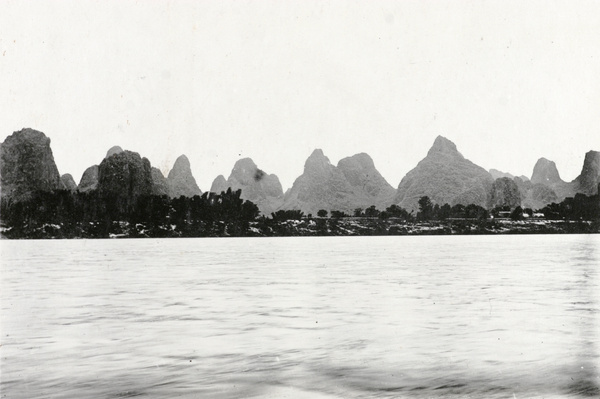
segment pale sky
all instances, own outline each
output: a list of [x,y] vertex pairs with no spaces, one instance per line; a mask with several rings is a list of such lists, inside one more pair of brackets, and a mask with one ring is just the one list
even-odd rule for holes
[[264,172],[278,174],[285,191],[302,172],[304,162],[315,148],[321,148],[332,162],[363,151],[369,154],[382,174],[394,188],[425,155],[438,134],[453,140],[464,156],[480,166],[530,176],[537,158],[544,157],[555,161],[563,180],[571,181],[580,173],[585,153],[600,146],[600,1],[236,1],[0,1],[0,140],[26,126],[42,131],[52,139],[52,149],[60,173],[71,173],[78,183],[85,168],[99,163],[113,144],[141,153],[166,174],[179,154],[187,154],[200,189],[207,191],[217,174],[228,176],[236,160],[250,156]]

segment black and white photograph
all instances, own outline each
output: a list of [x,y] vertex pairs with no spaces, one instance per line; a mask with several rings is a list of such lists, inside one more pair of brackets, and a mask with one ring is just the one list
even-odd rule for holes
[[69,398],[359,399],[582,399],[600,395],[600,1],[400,0],[0,0],[0,399]]

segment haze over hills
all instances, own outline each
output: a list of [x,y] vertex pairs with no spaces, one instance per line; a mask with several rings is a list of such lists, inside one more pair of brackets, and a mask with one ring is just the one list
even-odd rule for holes
[[[362,153],[341,159],[335,167],[320,149],[314,150],[305,163],[303,172],[285,194],[276,175],[264,173],[249,157],[237,161],[228,179],[218,175],[210,191],[241,190],[240,198],[254,202],[265,216],[277,210],[300,210],[307,214],[316,214],[318,210],[341,211],[351,214],[358,208],[365,209],[373,205],[382,210],[394,203],[410,211],[418,210],[418,199],[427,195],[435,205],[475,204],[489,209],[498,206],[521,206],[536,209],[579,193],[596,195],[600,181],[600,151],[588,151],[580,175],[571,182],[563,182],[553,161],[542,158],[534,166],[531,181],[495,170],[490,173],[467,159],[460,153],[453,142],[439,135],[423,160],[403,178],[396,191],[378,172],[370,156]],[[37,190],[48,191],[60,189],[83,192],[97,191],[109,195],[124,196],[130,199],[147,194],[189,197],[202,194],[191,171],[189,159],[184,155],[179,157],[166,178],[159,169],[152,167],[149,160],[115,145],[109,150],[100,165],[92,165],[85,171],[77,187],[69,174],[59,175],[50,147],[50,139],[41,132],[31,129],[23,129],[7,137],[0,146],[1,160],[1,189],[2,199],[24,200]]]

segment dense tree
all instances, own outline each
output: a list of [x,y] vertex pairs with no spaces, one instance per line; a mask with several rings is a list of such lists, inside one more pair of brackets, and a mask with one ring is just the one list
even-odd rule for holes
[[302,220],[304,216],[303,212],[299,210],[279,210],[279,211],[272,213],[271,218],[272,216],[272,220],[277,221],[298,220]]
[[472,204],[471,204],[466,207],[465,208],[465,218],[472,219],[477,219],[481,220],[483,219],[487,219],[488,215],[488,211],[484,208],[478,205]]
[[433,209],[433,205],[429,197],[428,196],[424,196],[420,198],[418,202],[419,206],[419,211],[416,217],[420,220],[430,220],[432,216]]
[[439,220],[445,220],[451,217],[452,215],[452,209],[450,205],[446,203],[447,204],[442,205],[439,210],[438,212],[438,216]]
[[[207,193],[190,197],[171,198],[163,196],[141,194],[127,200],[128,205],[124,207],[122,197],[107,195],[99,190],[91,190],[84,193],[59,190],[48,192],[34,192],[28,199],[19,201],[3,198],[0,202],[0,215],[5,234],[14,237],[107,237],[112,235],[165,237],[170,236],[211,236],[230,235],[241,236],[252,233],[251,223],[277,235],[298,235],[301,223],[309,232],[311,223],[318,235],[344,234],[342,218],[348,216],[343,211],[331,211],[331,219],[325,219],[327,211],[319,211],[320,218],[315,221],[305,221],[304,214],[298,210],[281,210],[272,214],[271,218],[259,217],[258,207],[252,202],[241,199],[241,190],[234,191],[229,189],[221,194]],[[558,203],[549,204],[540,210],[548,219],[585,220],[600,220],[600,195],[577,194]],[[423,197],[420,201],[419,220],[475,219],[482,221],[488,218],[488,211],[482,207],[474,204],[453,206],[432,204],[428,197]],[[413,215],[397,205],[391,205],[382,212],[372,206],[359,213],[372,219],[379,216],[380,221],[366,220],[365,231],[374,234],[382,234],[388,230],[381,227],[398,219],[410,222],[414,220]],[[510,216],[515,220],[523,219],[523,212],[532,214],[534,210],[517,207]],[[509,207],[496,207],[489,212],[495,216],[504,211],[509,211]],[[299,224],[280,223],[290,220],[303,221]],[[471,231],[466,223],[465,231]]]
[[348,217],[348,215],[342,211],[334,210],[330,212],[333,219],[339,219],[344,217]]
[[364,213],[366,217],[378,217],[380,213],[380,211],[376,209],[375,205],[373,205],[366,209]]
[[399,218],[404,220],[408,220],[411,219],[411,215],[403,208],[395,204],[393,204],[388,207],[385,211],[389,217],[394,218]]
[[522,220],[523,218],[523,209],[519,206],[517,206],[512,212],[510,216],[511,219],[514,220]]

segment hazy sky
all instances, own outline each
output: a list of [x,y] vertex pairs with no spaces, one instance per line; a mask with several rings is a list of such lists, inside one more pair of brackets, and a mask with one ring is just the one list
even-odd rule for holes
[[380,172],[394,187],[425,155],[438,134],[454,141],[463,155],[480,166],[530,176],[536,160],[542,156],[555,161],[563,179],[570,181],[579,174],[585,153],[600,146],[600,1],[289,1],[9,1],[0,1],[0,140],[25,126],[41,130],[52,139],[52,149],[60,173],[71,173],[78,183],[86,167],[99,163],[113,144],[141,153],[166,174],[179,154],[187,154],[200,189],[207,191],[217,174],[228,176],[236,160],[250,156],[265,172],[278,174],[285,191],[302,172],[304,163],[314,148],[321,148],[332,162],[362,151],[370,154]]

